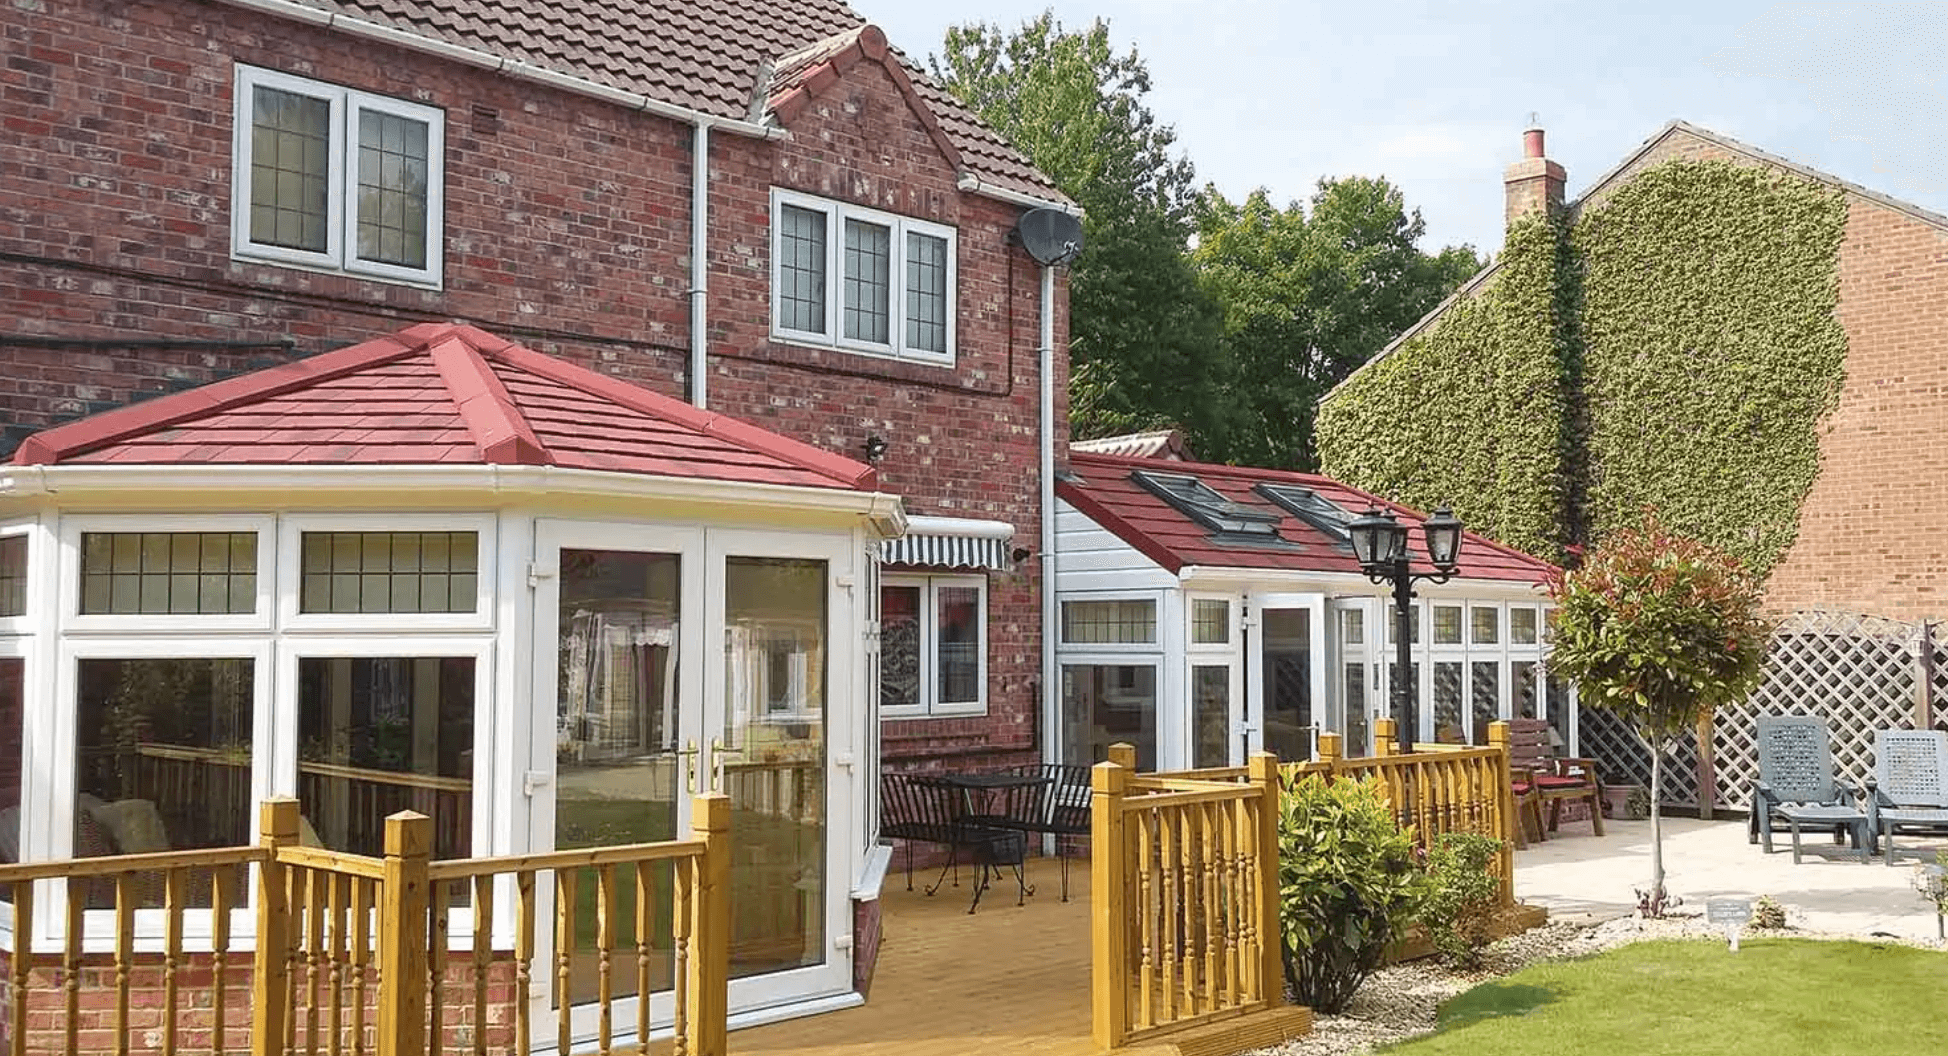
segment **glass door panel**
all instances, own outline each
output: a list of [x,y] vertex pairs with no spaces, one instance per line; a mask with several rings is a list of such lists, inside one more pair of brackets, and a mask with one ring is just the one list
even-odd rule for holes
[[1191,669],[1191,691],[1193,727],[1192,764],[1194,768],[1221,767],[1234,764],[1232,747],[1238,742],[1232,735],[1235,721],[1231,691],[1231,667],[1227,665],[1194,665]]
[[828,565],[819,559],[730,556],[724,564],[726,708],[718,740],[714,745],[715,787],[731,797],[732,901],[731,975],[736,979],[825,963],[828,841],[826,780],[829,674]]
[[1313,611],[1303,608],[1266,608],[1262,613],[1260,638],[1263,746],[1287,763],[1312,759],[1313,736],[1316,731],[1316,705],[1314,687]]
[[[557,850],[670,840],[681,835],[687,778],[683,746],[694,748],[694,733],[686,733],[677,689],[683,563],[680,554],[564,548],[560,552],[556,681],[554,846]],[[646,938],[652,992],[672,986],[671,902],[673,870],[666,864],[654,867],[642,883],[627,868],[612,880],[617,950],[635,951],[638,891],[646,889],[651,900],[650,933]],[[570,1004],[580,1005],[596,1000],[599,875],[591,868],[559,882],[561,928],[573,928]],[[614,994],[636,995],[637,973],[615,972]]]

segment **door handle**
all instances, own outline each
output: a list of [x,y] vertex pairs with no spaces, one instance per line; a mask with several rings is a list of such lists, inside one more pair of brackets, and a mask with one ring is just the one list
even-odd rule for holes
[[697,758],[699,750],[693,738],[686,741],[684,747],[675,754],[684,757],[684,786],[687,793],[693,795],[697,793]]
[[720,792],[725,791],[724,776],[727,756],[743,756],[743,750],[726,746],[721,738],[713,737],[710,743],[710,750],[705,762],[705,766],[710,775],[710,784],[707,791]]

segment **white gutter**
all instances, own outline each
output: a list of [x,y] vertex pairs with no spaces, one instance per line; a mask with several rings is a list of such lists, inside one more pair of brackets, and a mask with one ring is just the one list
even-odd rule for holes
[[921,515],[912,515],[907,520],[907,532],[914,535],[1006,540],[1012,537],[1015,527],[1011,522]]
[[786,138],[789,133],[781,127],[708,114],[503,56],[499,56],[380,23],[315,8],[292,0],[220,0],[220,2],[290,20],[324,27],[364,39],[372,40],[486,69],[624,107],[694,125],[715,127],[743,136],[771,140]]
[[957,179],[957,188],[964,192],[977,194],[1012,204],[1032,208],[1050,208],[1079,217],[1083,215],[1083,211],[1079,205],[1038,197],[987,182],[968,172],[961,172]]
[[708,374],[707,305],[707,230],[709,214],[708,184],[710,125],[700,121],[694,128],[692,206],[690,320],[691,337],[690,380],[691,402],[700,409],[707,407]]
[[1056,646],[1058,636],[1056,519],[1054,464],[1054,267],[1043,264],[1040,302],[1039,397],[1040,444],[1039,461],[1041,532],[1042,616],[1043,753],[1046,761],[1059,762],[1056,733],[1061,727],[1060,675]]

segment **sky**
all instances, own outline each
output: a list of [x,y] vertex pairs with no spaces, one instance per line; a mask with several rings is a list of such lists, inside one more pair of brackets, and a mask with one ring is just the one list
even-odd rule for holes
[[1234,200],[1262,186],[1279,205],[1309,199],[1321,178],[1361,175],[1389,178],[1426,221],[1425,251],[1463,242],[1493,253],[1502,243],[1502,170],[1521,156],[1521,133],[1533,119],[1547,130],[1548,156],[1565,166],[1572,199],[1672,119],[1678,118],[1936,212],[1948,213],[1948,3],[1569,0],[1315,3],[1287,0],[851,0],[854,7],[918,62],[939,51],[947,26],[982,21],[1012,29],[1050,7],[1067,28],[1107,19],[1113,45],[1143,57],[1153,78],[1148,104],[1207,182]]

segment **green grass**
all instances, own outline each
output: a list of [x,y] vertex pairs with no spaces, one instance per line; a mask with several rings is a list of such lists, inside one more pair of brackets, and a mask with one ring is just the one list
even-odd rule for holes
[[1948,954],[1894,945],[1785,939],[1743,941],[1735,954],[1721,941],[1670,941],[1639,943],[1578,960],[1539,964],[1463,993],[1442,1007],[1436,1033],[1379,1050],[1409,1056],[1491,1053],[1500,1056],[1707,1054],[1714,1056],[1902,1056],[1938,1053],[1948,1046]]

